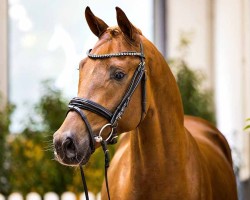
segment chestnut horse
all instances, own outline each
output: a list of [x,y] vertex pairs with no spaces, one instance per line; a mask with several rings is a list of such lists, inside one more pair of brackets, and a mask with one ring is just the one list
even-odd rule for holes
[[[117,129],[118,133],[130,132],[122,135],[116,152],[110,166],[108,174],[111,200],[180,200],[202,200],[206,199],[221,200],[233,200],[237,199],[236,183],[232,165],[231,151],[225,138],[214,126],[202,119],[190,116],[184,116],[181,98],[176,82],[164,58],[154,45],[142,35],[140,30],[134,27],[120,8],[116,7],[118,26],[110,27],[102,20],[94,15],[87,6],[85,13],[88,24],[91,30],[99,39],[86,58],[81,61],[79,67],[78,99],[74,101],[79,101],[84,98],[85,103],[100,105],[108,112],[114,113],[128,89],[139,66],[145,61],[145,82],[140,81],[134,91],[128,104],[122,116],[118,117]],[[104,125],[110,122],[107,119],[90,109],[73,109],[74,105],[59,129],[54,135],[55,154],[60,163],[67,165],[83,165],[87,163],[94,149],[101,145],[93,140],[92,134],[97,135]],[[107,127],[103,132],[103,138],[109,137],[110,131]],[[102,199],[108,199],[105,186],[103,186]],[[84,115],[87,122],[82,122]],[[119,53],[126,52],[127,56]],[[130,52],[137,52],[136,55]]]

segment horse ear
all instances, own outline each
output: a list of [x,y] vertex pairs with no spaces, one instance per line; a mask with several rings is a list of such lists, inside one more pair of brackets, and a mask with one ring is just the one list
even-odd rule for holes
[[89,7],[86,7],[85,12],[85,17],[90,28],[93,33],[94,33],[99,39],[101,35],[105,32],[108,27],[108,25],[102,20],[94,15]]
[[123,11],[118,7],[116,7],[117,21],[118,25],[123,33],[133,42],[136,41],[138,31],[129,20]]

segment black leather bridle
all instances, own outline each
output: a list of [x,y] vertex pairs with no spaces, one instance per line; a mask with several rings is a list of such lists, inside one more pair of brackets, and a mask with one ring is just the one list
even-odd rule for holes
[[[131,51],[115,53],[107,54],[91,54],[92,48],[87,52],[87,56],[92,59],[108,59],[114,57],[118,57],[131,56],[140,58],[140,62],[132,78],[129,86],[125,94],[113,113],[101,105],[92,101],[88,99],[77,97],[74,98],[70,101],[68,106],[69,110],[68,112],[73,111],[77,112],[86,125],[88,131],[90,143],[91,153],[95,152],[95,142],[100,142],[104,152],[105,156],[105,177],[108,196],[110,200],[107,177],[107,169],[109,166],[109,156],[107,146],[107,144],[113,144],[117,142],[117,131],[118,121],[123,116],[124,112],[130,101],[133,94],[140,82],[141,82],[142,94],[142,116],[145,111],[146,107],[146,88],[145,62],[145,58],[142,45],[140,42],[140,52]],[[92,130],[91,126],[87,118],[82,110],[86,110],[94,113],[106,119],[109,123],[104,125],[101,129],[98,135],[95,135]],[[83,183],[85,192],[86,200],[88,200],[88,192],[83,170],[82,171],[82,166],[80,166],[82,178]],[[110,127],[111,131],[109,135],[106,139],[103,139],[101,135],[103,131],[106,127]]]

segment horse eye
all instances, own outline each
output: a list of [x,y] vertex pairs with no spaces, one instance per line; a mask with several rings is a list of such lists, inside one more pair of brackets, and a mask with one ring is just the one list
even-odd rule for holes
[[114,76],[114,80],[115,79],[119,81],[122,80],[125,76],[126,75],[122,72],[116,72]]

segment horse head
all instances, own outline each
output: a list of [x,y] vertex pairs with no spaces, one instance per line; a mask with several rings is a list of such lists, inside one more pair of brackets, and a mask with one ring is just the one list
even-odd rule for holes
[[85,16],[90,29],[99,39],[93,49],[89,51],[88,56],[81,61],[79,65],[78,97],[73,99],[70,103],[70,109],[62,125],[54,134],[55,155],[59,162],[66,165],[74,165],[85,164],[89,159],[94,149],[99,147],[100,143],[96,142],[96,136],[101,135],[104,140],[108,139],[113,132],[123,133],[134,129],[138,126],[145,115],[143,115],[147,109],[145,105],[144,82],[142,80],[145,76],[143,47],[142,46],[142,36],[141,31],[134,26],[128,19],[125,14],[120,8],[116,7],[117,20],[118,26],[110,27],[102,20],[94,15],[88,6],[85,11]]

